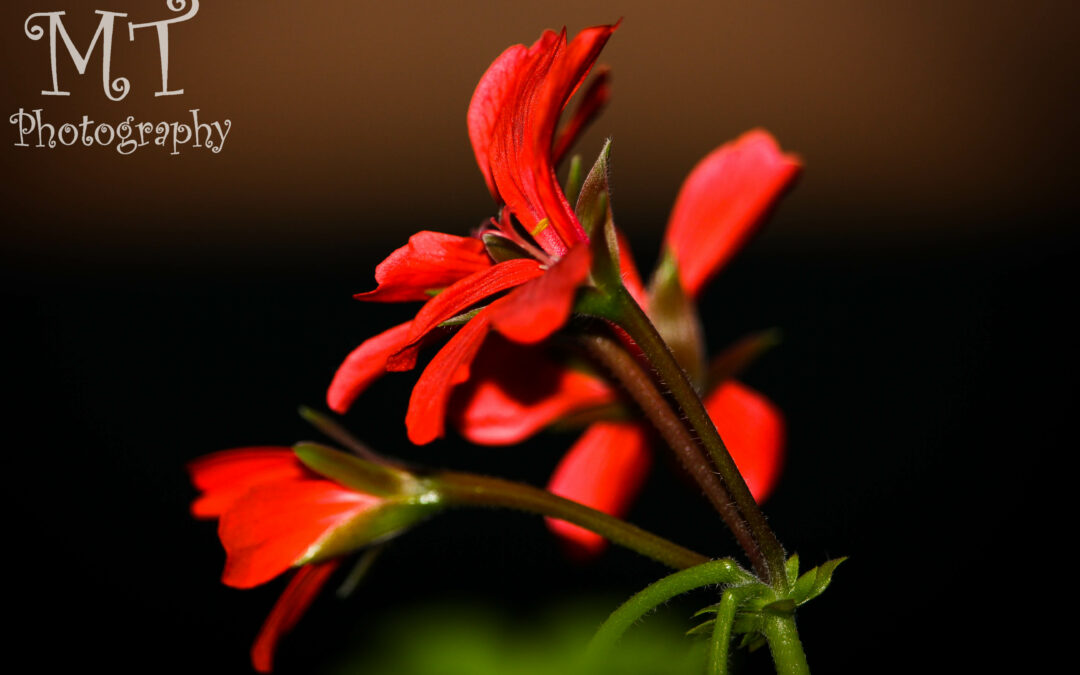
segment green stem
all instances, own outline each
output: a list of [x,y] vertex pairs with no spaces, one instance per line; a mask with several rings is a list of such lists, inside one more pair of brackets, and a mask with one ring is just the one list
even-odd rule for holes
[[675,569],[691,568],[707,562],[708,558],[624,521],[578,503],[528,485],[491,477],[452,472],[443,472],[430,477],[438,491],[448,504],[511,508],[564,520],[599,534],[611,541]]
[[719,584],[754,583],[755,579],[730,559],[722,559],[708,562],[667,576],[652,584],[636,594],[613,612],[595,634],[588,648],[588,653],[593,657],[601,655],[615,643],[636,621],[656,607],[677,596],[700,587]]
[[765,516],[758,507],[692,384],[649,318],[625,288],[621,286],[611,290],[610,296],[615,303],[616,321],[640,347],[709,456],[739,514],[753,538],[753,545],[743,547],[754,562],[755,570],[764,582],[781,592],[787,592],[784,549],[768,525]]
[[794,615],[790,613],[777,613],[765,611],[765,617],[763,631],[768,642],[773,660],[776,667],[777,675],[809,675],[809,668],[796,627]]
[[731,634],[737,610],[750,595],[762,588],[759,586],[727,587],[723,592],[716,613],[713,633],[709,651],[707,667],[706,671],[707,675],[727,675],[729,662],[731,641]]

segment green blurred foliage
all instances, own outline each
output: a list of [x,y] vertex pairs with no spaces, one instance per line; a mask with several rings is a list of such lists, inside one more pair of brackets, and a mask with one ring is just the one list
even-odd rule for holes
[[[441,606],[412,608],[387,618],[378,635],[358,637],[353,650],[343,653],[328,671],[328,675],[379,674],[411,675],[585,675],[586,671],[579,661],[585,646],[612,606],[582,604],[551,611],[533,620],[507,616],[504,612],[473,606]],[[687,622],[677,610],[653,614],[630,631],[601,670],[588,670],[589,675],[690,675],[704,672],[706,642],[685,637]]]

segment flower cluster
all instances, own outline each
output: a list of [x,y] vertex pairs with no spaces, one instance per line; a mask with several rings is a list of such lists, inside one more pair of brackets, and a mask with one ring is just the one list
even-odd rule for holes
[[[326,393],[329,407],[342,415],[383,372],[414,370],[423,347],[450,335],[423,370],[413,390],[405,419],[409,440],[423,445],[443,436],[449,420],[466,439],[479,444],[508,446],[566,419],[587,420],[587,427],[553,472],[548,490],[609,515],[623,515],[640,487],[650,464],[651,429],[628,413],[615,385],[548,341],[579,310],[582,294],[595,286],[601,261],[595,243],[608,236],[618,283],[648,315],[689,376],[756,500],[764,498],[776,484],[783,453],[783,417],[765,397],[737,381],[731,357],[707,368],[695,302],[707,282],[749,238],[799,172],[798,159],[783,153],[766,131],[754,130],[712,152],[693,169],[680,191],[669,221],[662,258],[648,286],[642,281],[627,244],[615,228],[606,192],[583,189],[577,165],[564,192],[555,169],[609,98],[609,74],[601,67],[586,85],[586,79],[617,24],[586,29],[568,42],[566,32],[546,31],[532,46],[513,45],[495,60],[481,78],[468,108],[468,132],[480,171],[495,202],[496,215],[469,237],[422,230],[375,268],[376,289],[355,296],[365,302],[423,302],[413,319],[369,338],[347,356]],[[291,448],[250,448],[214,454],[190,464],[191,479],[203,494],[192,506],[194,516],[219,520],[219,534],[227,554],[223,583],[244,589],[267,581],[292,568],[299,568],[257,638],[251,657],[258,671],[269,671],[276,640],[295,623],[345,554],[400,532],[443,505],[439,485],[393,466],[308,444]],[[596,555],[606,541],[598,533],[552,518],[548,525],[579,554]],[[558,120],[577,91],[582,100],[561,128]],[[627,352],[641,353],[631,336],[612,327]],[[606,171],[607,146],[597,166]]]

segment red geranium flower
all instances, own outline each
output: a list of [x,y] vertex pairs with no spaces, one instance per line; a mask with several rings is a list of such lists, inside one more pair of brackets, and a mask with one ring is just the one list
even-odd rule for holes
[[[717,149],[696,166],[682,186],[670,219],[665,240],[666,254],[672,256],[683,292],[692,300],[700,294],[707,280],[723,266],[749,238],[800,171],[798,158],[783,154],[769,134],[756,129]],[[477,374],[455,400],[454,420],[462,435],[476,443],[498,445],[516,443],[572,413],[614,405],[616,394],[602,381],[583,372],[563,367],[540,351],[507,345],[488,350],[476,365]],[[594,423],[563,458],[548,484],[551,491],[616,516],[624,515],[645,478],[650,462],[647,430],[641,424],[614,420]],[[778,479],[783,455],[784,426],[781,414],[764,396],[730,378],[715,385],[704,398],[705,405],[755,498],[760,501],[770,493]],[[549,521],[550,528],[583,554],[595,554],[604,548],[604,540],[594,533],[561,521]],[[624,243],[620,247],[624,285],[646,310],[650,302]],[[514,375],[507,374],[506,362],[516,363]]]
[[[445,407],[452,389],[469,378],[470,365],[488,334],[493,331],[517,343],[531,344],[544,340],[563,325],[570,315],[576,290],[588,276],[591,258],[587,235],[558,184],[555,173],[556,162],[607,98],[606,73],[601,73],[588,89],[576,114],[561,132],[555,133],[559,116],[589,71],[616,26],[600,26],[584,30],[568,43],[565,34],[547,31],[530,47],[515,45],[500,55],[484,74],[474,94],[468,113],[469,134],[478,163],[496,203],[505,206],[500,217],[472,238],[420,231],[376,268],[377,289],[355,297],[368,301],[426,301],[414,319],[366,340],[348,356],[335,375],[327,396],[330,408],[343,414],[363,389],[383,372],[413,369],[423,340],[451,318],[461,327],[429,363],[414,388],[405,420],[410,440],[422,445],[444,434]],[[477,312],[465,313],[487,301]]]
[[306,462],[323,458],[347,467],[344,473],[367,483],[374,474],[400,494],[375,494],[331,480],[310,469],[298,457],[299,448],[258,447],[227,450],[196,459],[187,466],[193,483],[202,493],[191,505],[192,514],[199,519],[219,519],[219,535],[227,555],[222,582],[235,588],[248,588],[267,582],[291,568],[299,567],[259,632],[251,653],[253,665],[259,672],[271,671],[274,650],[280,637],[294,626],[338,565],[340,556],[378,539],[392,536],[417,520],[434,506],[433,500],[418,499],[423,489],[406,474],[361,463],[332,450],[309,446]]

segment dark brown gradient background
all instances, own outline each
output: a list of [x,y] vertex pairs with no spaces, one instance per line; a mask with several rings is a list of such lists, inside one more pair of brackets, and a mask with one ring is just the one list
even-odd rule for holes
[[[419,225],[456,231],[472,226],[491,210],[467,141],[463,117],[473,87],[490,60],[510,43],[533,41],[544,26],[570,29],[625,18],[601,59],[614,68],[614,103],[579,149],[589,156],[606,134],[615,139],[619,217],[629,231],[653,233],[662,225],[682,176],[710,148],[753,126],[764,126],[807,161],[804,180],[768,232],[766,245],[793,248],[966,245],[1053,232],[1072,183],[1066,173],[1077,117],[1076,13],[1055,2],[602,3],[377,3],[330,0],[301,3],[234,0],[204,3],[195,19],[172,29],[170,79],[185,95],[155,99],[159,81],[156,38],[146,29],[131,43],[121,31],[115,42],[113,74],[130,78],[133,90],[123,102],[108,102],[101,91],[98,51],[86,76],[78,78],[62,49],[61,84],[73,93],[67,98],[40,96],[50,83],[47,41],[31,42],[21,31],[29,12],[61,8],[47,3],[7,2],[0,11],[4,34],[3,111],[44,107],[47,119],[78,121],[84,113],[99,121],[185,119],[193,107],[205,118],[233,120],[233,129],[221,156],[189,150],[177,158],[150,146],[127,158],[102,148],[15,149],[11,124],[3,133],[5,248],[43,265],[63,258],[85,264],[266,260],[273,257],[347,258],[360,247],[396,244]],[[69,3],[66,24],[81,47],[97,23],[89,3]],[[132,1],[108,5],[138,22],[166,17],[164,2]]]
[[[43,107],[47,121],[185,121],[194,107],[203,119],[233,121],[222,154],[187,148],[176,158],[151,145],[128,157],[103,148],[17,148],[14,127],[0,129],[4,382],[15,402],[5,408],[5,611],[18,627],[2,637],[10,659],[31,658],[36,673],[101,665],[111,672],[247,672],[246,649],[282,584],[239,593],[217,583],[223,558],[211,525],[191,522],[184,462],[215,449],[254,444],[286,444],[315,434],[292,413],[299,402],[319,406],[335,366],[359,341],[407,317],[410,308],[356,304],[350,293],[371,288],[374,265],[418,228],[464,233],[493,212],[467,140],[465,113],[474,85],[490,62],[509,44],[533,41],[543,29],[625,20],[601,56],[614,70],[613,103],[577,148],[589,158],[608,134],[614,138],[614,209],[645,270],[654,259],[671,201],[689,168],[710,149],[752,127],[764,127],[805,160],[805,174],[761,235],[720,276],[702,300],[706,333],[713,351],[750,331],[779,325],[785,341],[745,375],[783,409],[788,425],[788,466],[765,510],[784,543],[810,563],[849,554],[831,590],[799,615],[814,672],[997,672],[1039,672],[1038,605],[1012,589],[1062,577],[1046,478],[1075,450],[1073,336],[1065,321],[1076,311],[1077,9],[1069,2],[874,2],[376,3],[352,1],[206,0],[194,20],[171,29],[170,84],[185,95],[161,99],[156,38],[146,29],[130,44],[122,25],[114,45],[113,76],[129,77],[133,90],[123,102],[109,102],[101,91],[99,50],[82,78],[63,56],[60,79],[70,98],[40,96],[51,85],[47,44],[26,39],[22,23],[31,12],[59,10],[79,46],[93,33],[95,8],[128,12],[135,22],[168,17],[164,0],[13,1],[0,5],[1,117]],[[322,597],[281,650],[281,673],[321,673],[349,651],[376,650],[383,620],[403,608],[477,600],[526,623],[553,602],[580,597],[624,598],[663,571],[621,549],[584,568],[568,564],[536,520],[513,513],[450,513],[395,542],[358,596],[345,603]],[[413,377],[401,375],[378,382],[344,421],[378,449],[413,461],[543,483],[573,436],[546,435],[516,449],[470,448],[454,436],[420,449],[405,442],[403,416]],[[735,553],[711,512],[660,456],[630,520],[712,555]],[[761,657],[744,672],[768,671]]]

